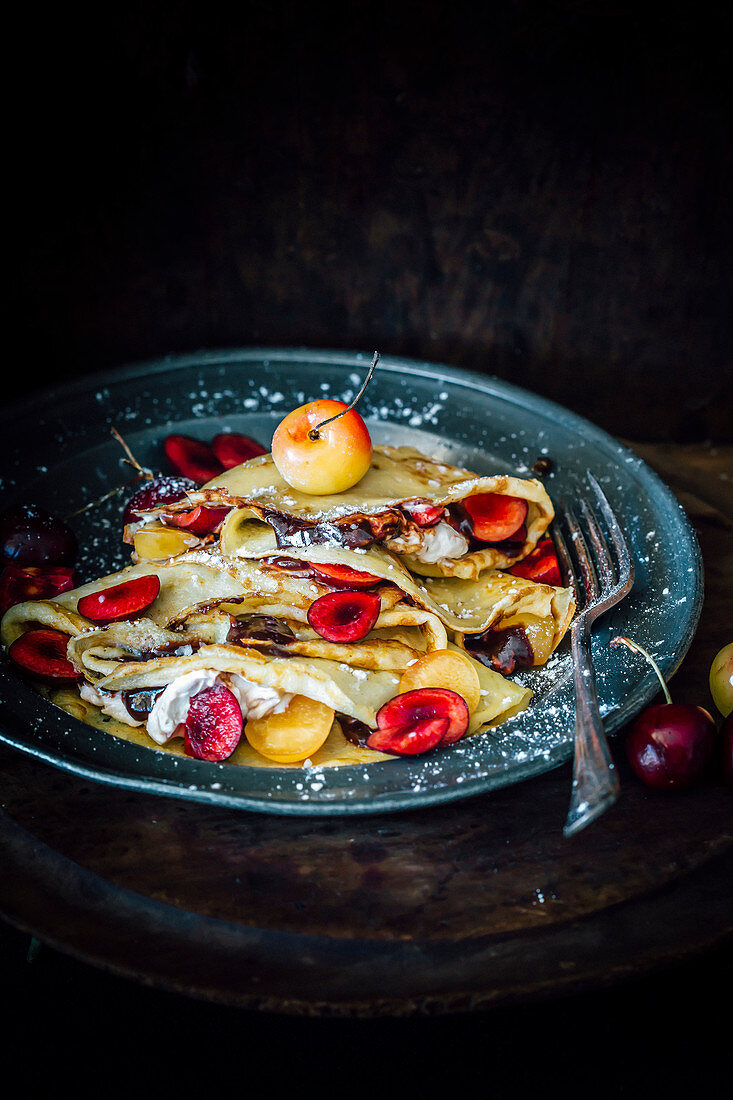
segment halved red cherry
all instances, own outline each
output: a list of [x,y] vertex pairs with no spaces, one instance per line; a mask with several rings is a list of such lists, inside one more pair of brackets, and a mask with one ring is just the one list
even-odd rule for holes
[[507,571],[511,574],[540,583],[556,586],[562,586],[562,579],[554,545],[552,539],[547,538],[540,541],[535,549],[528,556]]
[[185,477],[190,478],[199,485],[204,484],[224,471],[224,466],[214,453],[210,446],[202,441],[189,436],[173,433],[164,440],[164,450],[168,460],[176,472]]
[[7,565],[0,575],[0,615],[4,614],[10,607],[28,600],[46,599],[74,588],[73,569],[66,567],[40,567]]
[[190,512],[169,513],[165,518],[165,524],[188,530],[193,534],[202,535],[215,532],[228,514],[229,508],[207,508],[203,506],[198,506]]
[[470,519],[474,536],[482,541],[489,542],[500,542],[508,539],[517,532],[524,522],[528,508],[526,500],[494,493],[472,495],[464,500],[463,504]]
[[452,690],[443,688],[418,688],[396,696],[382,706],[377,714],[377,722],[379,729],[412,728],[416,722],[435,719],[448,719],[449,725],[440,742],[448,745],[460,739],[466,732],[469,722],[469,708],[462,696]]
[[8,651],[8,656],[21,669],[28,674],[49,683],[58,684],[66,682],[76,682],[82,678],[67,657],[68,636],[59,630],[43,628],[29,630],[14,641]]
[[361,591],[342,591],[325,594],[311,604],[307,615],[309,624],[320,636],[331,642],[344,643],[359,641],[368,635],[376,623],[380,613],[381,601],[378,594]]
[[380,728],[370,734],[366,741],[368,747],[375,750],[400,755],[417,755],[430,750],[442,742],[450,724],[447,718],[420,719],[410,725]]
[[402,505],[405,511],[407,511],[413,521],[420,527],[430,527],[436,525],[443,515],[445,510],[443,506],[439,506],[431,505],[426,502],[409,502]]
[[123,519],[125,525],[138,521],[141,517],[140,513],[146,512],[162,504],[178,502],[184,499],[187,493],[198,488],[198,483],[190,478],[180,476],[162,475],[147,482],[133,494],[126,504]]
[[352,588],[369,588],[381,582],[382,578],[372,574],[354,569],[340,564],[311,563],[313,571],[327,580],[331,584]]
[[78,613],[90,621],[101,625],[136,618],[148,609],[158,596],[160,589],[160,580],[156,574],[140,576],[80,598],[77,604]]
[[225,469],[230,469],[254,457],[268,453],[258,442],[242,434],[232,432],[230,433],[221,433],[215,436],[211,444],[211,449]]
[[211,762],[220,762],[228,758],[235,750],[241,739],[243,728],[243,716],[237,697],[224,684],[215,684],[204,689],[192,697],[185,722],[184,749],[186,754],[200,760]]

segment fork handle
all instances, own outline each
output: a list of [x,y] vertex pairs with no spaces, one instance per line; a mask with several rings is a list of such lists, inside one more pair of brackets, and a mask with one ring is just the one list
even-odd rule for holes
[[563,832],[566,837],[579,831],[599,816],[615,802],[619,793],[619,781],[607,743],[598,705],[594,671],[592,662],[589,624],[587,618],[574,623],[571,629],[571,643],[573,663],[576,709],[573,777],[570,806]]

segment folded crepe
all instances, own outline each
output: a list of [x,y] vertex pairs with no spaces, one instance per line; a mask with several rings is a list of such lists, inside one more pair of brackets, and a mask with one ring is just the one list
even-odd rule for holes
[[[219,552],[229,560],[259,559],[263,573],[286,572],[298,563],[310,565],[352,569],[369,574],[400,589],[406,599],[437,617],[452,634],[458,644],[498,670],[502,668],[500,653],[510,630],[520,667],[544,664],[565,635],[576,608],[573,590],[540,583],[499,570],[485,570],[472,579],[415,576],[395,554],[376,546],[357,551],[316,545],[290,548],[284,556],[271,529],[251,519],[247,509],[236,509],[230,513],[221,531]],[[519,630],[525,635],[520,647],[517,641]]]
[[[372,631],[360,641],[343,644],[328,642],[307,625],[307,609],[320,592],[333,590],[309,579],[261,569],[256,561],[226,559],[195,553],[163,563],[140,563],[49,600],[31,601],[11,607],[2,620],[0,635],[7,648],[27,630],[42,625],[69,635],[67,656],[83,678],[79,687],[46,692],[55,703],[84,720],[139,742],[142,733],[164,747],[183,734],[181,714],[196,693],[219,682],[230,689],[239,701],[245,721],[265,719],[286,712],[298,698],[315,701],[328,718],[327,741],[311,758],[314,764],[341,764],[393,758],[354,744],[348,722],[374,728],[378,709],[398,692],[401,674],[424,653],[449,646],[443,623],[431,612],[407,601],[398,586],[387,583],[376,588],[384,605]],[[98,627],[79,613],[77,603],[82,597],[152,572],[160,579],[160,593],[143,617]],[[470,658],[479,676],[482,698],[470,717],[469,733],[502,721],[526,708],[532,693]],[[232,761],[252,763],[252,745],[236,750]],[[255,762],[273,766],[261,757]]]
[[[232,618],[239,624],[235,632],[241,643],[261,648],[268,640],[256,637],[247,642],[247,620],[265,617],[282,622],[294,635],[289,646],[283,636],[277,644],[301,653],[304,646],[313,655],[327,655],[359,663],[378,664],[380,649],[405,650],[405,662],[419,653],[447,646],[447,633],[440,619],[427,609],[408,602],[399,588],[387,582],[374,589],[380,598],[380,612],[371,634],[363,641],[335,647],[308,628],[308,612],[315,599],[334,590],[327,583],[286,573],[262,570],[255,560],[230,560],[196,550],[168,561],[139,563],[48,600],[30,601],[13,606],[4,616],[0,636],[6,647],[32,625],[45,626],[75,636],[95,627],[77,611],[78,599],[142,576],[155,574],[160,582],[160,592],[145,617],[156,626],[177,630],[195,615],[204,622],[207,612],[219,611],[230,630]],[[410,638],[412,649],[393,631],[403,631],[402,638]]]
[[[483,570],[509,566],[532,552],[554,517],[553,505],[539,481],[504,475],[481,476],[462,468],[431,460],[411,447],[374,447],[371,467],[353,489],[326,496],[307,495],[290,487],[279,474],[270,454],[254,458],[225,472],[178,502],[165,504],[141,514],[141,520],[125,529],[125,539],[131,542],[140,526],[165,523],[167,518],[200,507],[214,509],[245,508],[249,518],[270,526],[282,552],[315,545],[353,549],[380,547],[393,551],[412,572],[427,576],[478,577]],[[468,498],[486,494],[513,498],[526,502],[526,518],[512,536],[492,544],[475,538],[464,506]],[[438,512],[429,525],[416,522],[427,508]]]

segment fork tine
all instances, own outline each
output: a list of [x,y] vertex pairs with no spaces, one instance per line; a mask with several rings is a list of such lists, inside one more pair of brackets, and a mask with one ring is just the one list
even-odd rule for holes
[[616,583],[616,574],[612,558],[604,535],[593,512],[584,498],[579,499],[579,508],[586,525],[595,554],[596,564],[601,575],[602,587],[608,589]]
[[[619,782],[605,736],[597,698],[590,640],[592,625],[598,617],[617,605],[631,589],[634,579],[634,568],[626,540],[610,505],[597,480],[590,471],[586,471],[589,485],[595,500],[579,497],[578,509],[582,527],[572,510],[564,506],[564,518],[581,571],[589,602],[576,617],[570,629],[576,705],[573,782],[569,812],[563,832],[568,837],[579,831],[605,811],[618,798]],[[601,577],[601,592],[593,585],[597,578],[593,566]],[[614,554],[604,533],[610,534]],[[586,541],[586,535],[590,542],[595,560]]]
[[587,604],[591,604],[597,600],[599,593],[599,588],[594,564],[582,531],[579,525],[575,514],[571,508],[563,504],[565,519],[580,570]]
[[627,591],[633,583],[634,577],[634,569],[626,539],[607,499],[598,482],[591,472],[586,470],[587,477],[597,499],[602,513],[608,526],[618,559],[618,585]]

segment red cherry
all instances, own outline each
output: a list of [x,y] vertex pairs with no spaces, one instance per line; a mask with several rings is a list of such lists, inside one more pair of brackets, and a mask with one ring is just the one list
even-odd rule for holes
[[253,439],[238,433],[231,432],[217,434],[212,441],[211,449],[226,470],[232,468],[254,457],[268,453],[266,449]]
[[33,504],[25,504],[6,509],[0,515],[0,557],[3,561],[26,565],[72,565],[77,551],[76,536],[69,526],[50,512]]
[[134,493],[132,497],[127,502],[123,516],[124,525],[141,520],[141,513],[151,510],[161,504],[176,503],[184,499],[187,493],[198,488],[198,483],[190,478],[178,476],[162,475],[146,483]]
[[705,771],[713,754],[717,731],[711,715],[703,708],[689,704],[673,704],[666,683],[656,662],[642,646],[627,637],[617,636],[609,642],[613,649],[623,644],[633,652],[642,655],[652,667],[660,682],[666,702],[648,707],[637,716],[628,733],[625,746],[628,759],[637,776],[649,786],[662,790],[684,789],[693,784]]
[[187,755],[210,762],[221,762],[230,756],[240,742],[243,728],[243,716],[237,697],[224,684],[215,684],[204,689],[192,697],[185,722],[184,749]]
[[417,755],[435,748],[444,738],[450,724],[448,719],[434,718],[414,721],[411,725],[379,728],[370,734],[366,741],[368,747],[375,750],[400,755]]
[[367,572],[359,571],[343,565],[335,564],[312,563],[312,571],[328,580],[331,584],[353,588],[366,588],[371,587],[381,582],[382,578]]
[[716,738],[716,727],[709,713],[700,707],[689,704],[666,703],[648,707],[637,717],[626,739],[626,752],[630,763],[637,776],[650,787],[662,790],[684,789],[692,785],[705,771],[712,757]]
[[528,508],[527,503],[524,499],[492,493],[472,495],[464,500],[463,504],[469,516],[475,537],[486,542],[500,542],[508,539],[517,532],[524,522]]
[[420,527],[430,527],[436,525],[443,515],[445,510],[443,506],[435,506],[425,502],[411,502],[403,504],[404,511],[407,511],[411,519]]
[[14,641],[8,651],[9,658],[26,673],[45,682],[56,684],[79,681],[82,677],[67,658],[68,636],[60,631],[45,628],[29,630]]
[[508,570],[508,572],[519,577],[530,579],[536,582],[556,586],[562,586],[562,579],[554,545],[551,538],[547,538],[540,541],[535,549],[528,556]]
[[16,566],[8,564],[0,575],[0,615],[4,614],[11,606],[29,600],[46,599],[74,588],[73,569],[61,566],[51,567]]
[[435,719],[448,719],[449,725],[441,740],[442,744],[450,744],[459,740],[467,731],[469,720],[469,708],[464,698],[456,692],[442,688],[417,688],[396,696],[381,707],[377,715],[377,722],[379,729],[391,729],[395,728],[410,729],[418,722]]
[[228,514],[229,508],[207,508],[203,506],[198,506],[190,512],[171,513],[166,516],[165,521],[166,525],[188,530],[197,535],[202,535],[215,532]]
[[224,471],[224,466],[214,453],[209,445],[197,439],[185,435],[173,433],[164,440],[164,448],[166,456],[176,472],[185,477],[190,478],[199,485],[204,484]]
[[343,643],[358,641],[367,636],[374,626],[380,614],[381,602],[379,594],[362,591],[341,591],[326,594],[315,600],[311,605],[307,615],[309,624],[320,636],[329,641]]
[[156,574],[146,574],[99,591],[91,593],[79,599],[77,606],[78,613],[93,623],[102,625],[114,622],[132,619],[140,615],[149,608],[158,596],[160,589],[160,580]]

